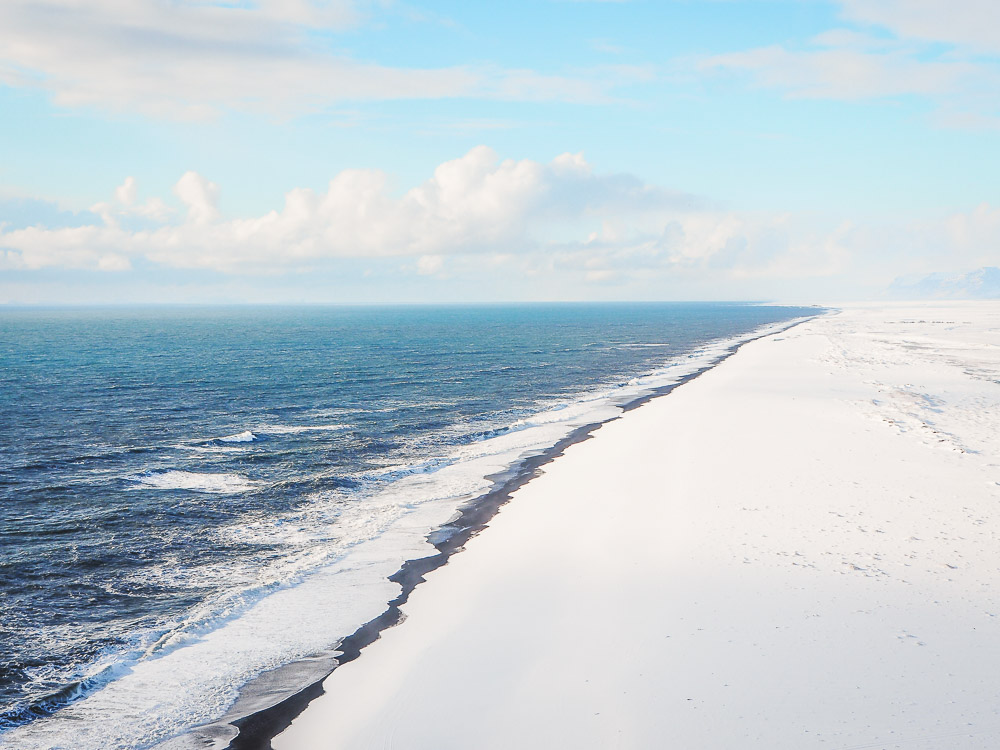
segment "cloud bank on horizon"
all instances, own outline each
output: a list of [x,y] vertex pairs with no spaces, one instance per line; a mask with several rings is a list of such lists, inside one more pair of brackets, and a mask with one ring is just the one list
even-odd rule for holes
[[838,2],[604,3],[528,3],[487,10],[431,1],[417,6],[344,0],[179,0],[12,0],[0,6],[0,165],[0,302],[202,301],[468,301],[489,299],[820,298],[870,296],[905,274],[963,271],[1000,262],[1000,189],[992,178],[1000,164],[1000,6],[981,0],[842,0]]

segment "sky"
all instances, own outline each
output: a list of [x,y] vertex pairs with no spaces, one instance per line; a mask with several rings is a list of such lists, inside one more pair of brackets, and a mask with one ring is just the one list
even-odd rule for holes
[[1000,8],[994,0],[511,0],[505,3],[369,0],[4,0],[0,5],[0,304],[311,303],[353,304],[637,300],[768,300],[817,303],[880,297],[895,279],[1000,265]]

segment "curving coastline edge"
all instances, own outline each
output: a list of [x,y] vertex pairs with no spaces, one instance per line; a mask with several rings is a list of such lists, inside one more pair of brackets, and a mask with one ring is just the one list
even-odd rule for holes
[[328,651],[295,661],[264,673],[243,686],[235,703],[225,715],[216,721],[193,729],[187,734],[203,746],[231,750],[272,750],[271,740],[287,728],[313,700],[323,694],[323,682],[339,666],[357,659],[365,647],[379,639],[381,632],[400,623],[406,618],[402,608],[426,574],[443,566],[487,525],[518,489],[540,474],[544,466],[563,454],[567,448],[590,438],[600,427],[657,398],[662,397],[720,364],[748,343],[781,333],[834,310],[817,307],[818,313],[767,326],[767,331],[730,343],[710,362],[668,384],[653,388],[618,405],[620,413],[608,419],[580,426],[549,448],[526,457],[503,472],[486,477],[493,482],[488,491],[462,506],[450,522],[428,533],[427,540],[437,551],[427,556],[406,561],[388,579],[402,588],[380,615],[365,623]]

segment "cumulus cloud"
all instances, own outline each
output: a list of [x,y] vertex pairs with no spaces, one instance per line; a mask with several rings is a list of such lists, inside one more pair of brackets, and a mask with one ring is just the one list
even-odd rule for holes
[[134,177],[129,176],[125,180],[115,191],[114,196],[116,201],[123,206],[130,206],[134,204],[137,196],[137,184]]
[[97,203],[90,208],[91,212],[101,217],[105,224],[109,226],[117,226],[121,220],[125,220],[136,217],[157,221],[163,221],[170,217],[172,212],[168,205],[160,198],[153,197],[142,203],[138,203],[138,185],[134,177],[129,176],[115,189],[112,200]]
[[609,281],[608,267],[692,267],[712,262],[726,266],[769,263],[776,253],[763,250],[754,221],[715,209],[693,196],[643,182],[630,174],[597,174],[580,154],[562,154],[549,162],[503,159],[483,145],[438,166],[429,179],[397,196],[392,193],[389,176],[376,170],[346,170],[333,177],[324,193],[300,188],[287,192],[283,208],[248,218],[225,218],[218,209],[219,187],[194,171],[183,174],[173,191],[183,210],[175,211],[159,198],[139,202],[139,186],[129,177],[115,191],[115,198],[92,209],[103,221],[79,226],[49,228],[38,226],[0,231],[5,266],[32,269],[51,267],[121,270],[138,257],[165,267],[207,269],[229,273],[276,273],[308,270],[338,258],[408,257],[419,274],[440,276],[448,256],[550,258],[569,266],[580,265],[596,280]]
[[438,166],[427,180],[401,193],[394,192],[390,176],[376,170],[345,170],[334,177],[323,192],[298,187],[286,193],[283,207],[250,217],[228,218],[219,209],[220,187],[195,172],[184,173],[174,187],[175,209],[159,198],[140,200],[140,185],[127,178],[108,202],[97,205],[74,226],[0,227],[0,267],[27,270],[62,268],[120,272],[137,265],[174,269],[201,269],[236,276],[294,274],[335,269],[342,263],[394,264],[405,274],[455,279],[505,272],[521,278],[573,279],[609,290],[640,281],[655,289],[656,280],[758,280],[822,278],[851,275],[887,281],[904,269],[914,272],[988,264],[1000,245],[1000,209],[988,205],[942,220],[909,225],[862,225],[803,216],[729,211],[686,194],[649,184],[630,174],[597,174],[581,154],[563,154],[548,162],[503,159],[483,145]]
[[91,106],[185,119],[212,117],[223,107],[290,115],[317,110],[340,101],[458,97],[528,100],[602,101],[617,78],[604,76],[592,80],[483,66],[454,66],[428,69],[393,67],[355,59],[334,50],[328,37],[360,22],[361,15],[350,0],[263,0],[253,3],[211,3],[198,0],[45,0],[6,0],[0,4],[0,84],[49,90],[57,104],[70,107]]
[[86,226],[53,229],[35,226],[0,233],[0,246],[8,249],[3,258],[3,268],[35,270],[49,267],[75,269],[123,270],[129,267],[128,255],[131,251],[126,234],[117,226]]
[[187,171],[176,184],[174,190],[176,195],[187,208],[189,221],[194,224],[199,225],[207,224],[218,217],[218,210],[217,205],[219,193],[219,187],[193,171]]

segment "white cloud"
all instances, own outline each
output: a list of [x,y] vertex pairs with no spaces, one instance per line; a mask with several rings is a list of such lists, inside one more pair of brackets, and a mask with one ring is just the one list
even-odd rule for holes
[[34,270],[50,267],[76,269],[122,270],[126,266],[122,261],[131,251],[127,235],[117,226],[88,226],[50,230],[37,226],[0,233],[0,246],[8,249],[4,257],[5,268]]
[[417,274],[430,276],[439,274],[442,270],[444,266],[444,257],[440,255],[422,255],[417,262]]
[[[608,263],[673,266],[697,265],[731,247],[731,237],[752,232],[751,222],[710,208],[691,196],[653,185],[627,174],[596,174],[581,154],[563,154],[548,162],[502,159],[483,145],[437,167],[429,179],[397,197],[390,192],[388,176],[375,170],[346,170],[333,177],[324,193],[299,188],[286,193],[284,208],[248,218],[223,218],[218,209],[219,187],[195,172],[184,173],[173,190],[185,210],[171,212],[163,201],[138,202],[138,186],[130,177],[115,191],[116,199],[93,207],[103,224],[46,229],[40,226],[0,232],[0,247],[8,249],[6,264],[31,269],[47,267],[121,269],[125,259],[140,257],[164,267],[214,270],[230,273],[275,273],[307,270],[336,258],[410,257],[418,260],[412,267],[425,276],[442,273],[447,255],[559,256],[571,264],[603,257]],[[130,225],[122,219],[141,215],[143,223]],[[589,270],[605,271],[603,261]]]
[[125,180],[122,185],[116,188],[114,196],[116,201],[124,206],[130,206],[134,204],[137,196],[137,185],[134,177],[129,176]]
[[887,282],[900,273],[995,265],[1000,241],[1000,210],[987,205],[951,218],[908,225],[855,224],[812,217],[727,211],[628,175],[598,175],[580,154],[564,154],[548,162],[502,160],[487,147],[477,147],[460,158],[440,164],[429,179],[399,195],[391,192],[389,176],[374,170],[346,170],[333,177],[324,193],[300,188],[287,192],[283,208],[248,218],[227,218],[218,211],[219,187],[194,171],[182,175],[174,190],[184,210],[172,212],[163,201],[139,202],[139,186],[127,179],[116,191],[116,199],[94,207],[100,222],[71,227],[0,229],[0,266],[25,270],[59,268],[123,271],[142,260],[142,265],[174,269],[202,269],[238,276],[329,271],[354,258],[382,265],[398,257],[406,262],[392,265],[407,274],[465,279],[504,273],[523,278],[570,279],[611,291],[632,285],[677,281],[771,283],[782,280],[852,277]]
[[188,217],[190,222],[198,225],[207,224],[218,217],[218,205],[219,187],[195,172],[188,170],[175,185],[174,192],[188,210]]
[[949,43],[981,52],[1000,52],[1000,5],[994,0],[840,0],[843,16],[855,22],[881,27],[891,31],[900,38]]
[[806,50],[789,50],[780,45],[710,57],[701,62],[703,69],[717,68],[751,73],[760,86],[784,89],[794,97],[852,100],[915,94],[920,95],[948,95],[962,87],[973,84],[985,74],[978,65],[957,61],[921,61],[909,50],[897,48],[874,51],[857,47],[852,38],[850,46],[812,47]]
[[951,217],[947,224],[947,235],[945,239],[947,245],[971,256],[969,259],[973,265],[1000,263],[1000,207],[994,207],[987,203],[982,203],[970,212],[957,214]]
[[713,211],[679,212],[661,225],[658,231],[637,231],[632,227],[608,223],[581,243],[564,243],[553,253],[560,268],[565,271],[577,270],[585,274],[587,281],[606,283],[641,278],[713,279],[718,282],[728,279],[795,279],[831,276],[848,270],[853,258],[836,226],[812,225],[807,221],[781,215],[761,215]]
[[172,214],[171,210],[165,202],[158,198],[151,198],[141,204],[137,202],[138,196],[138,186],[134,177],[129,176],[115,189],[113,200],[98,203],[90,207],[91,212],[100,216],[106,225],[117,226],[120,219],[132,217],[139,217],[155,221],[164,221]]
[[351,58],[331,50],[328,35],[360,22],[360,14],[349,0],[266,0],[254,3],[210,3],[197,0],[46,0],[6,0],[0,4],[0,84],[49,90],[57,104],[68,107],[91,106],[176,118],[197,119],[214,116],[223,107],[266,112],[286,117],[317,110],[341,101],[458,97],[528,100],[603,101],[618,78],[628,78],[625,72],[590,80],[519,70],[461,66],[426,69],[390,67]]
[[755,85],[784,91],[789,97],[856,100],[911,96],[921,96],[938,107],[934,122],[949,127],[993,127],[999,114],[995,93],[1000,85],[1000,66],[995,59],[981,55],[1000,52],[1000,4],[989,0],[840,0],[843,18],[855,27],[833,28],[799,44],[787,43],[704,57],[699,62],[700,70],[747,75]]

